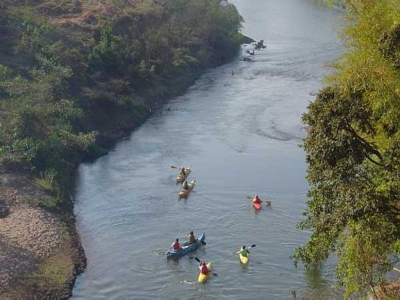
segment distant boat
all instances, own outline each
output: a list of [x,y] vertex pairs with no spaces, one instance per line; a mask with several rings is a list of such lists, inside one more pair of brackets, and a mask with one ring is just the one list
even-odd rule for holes
[[252,44],[242,44],[241,49],[241,60],[246,61],[252,61],[254,56],[254,52],[255,50]]
[[260,40],[259,42],[253,42],[252,44],[256,50],[264,49],[267,47],[264,44],[264,40]]

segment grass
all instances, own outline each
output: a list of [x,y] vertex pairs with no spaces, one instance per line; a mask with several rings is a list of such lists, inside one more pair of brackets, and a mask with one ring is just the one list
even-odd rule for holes
[[22,199],[23,203],[35,206],[38,206],[52,210],[52,209],[56,209],[60,206],[61,200],[57,197],[46,196],[42,198],[38,198],[28,195],[24,195]]
[[73,260],[69,254],[68,249],[62,249],[53,256],[47,259],[42,263],[37,272],[33,274],[32,279],[32,284],[39,292],[44,290],[49,291],[60,291],[61,294],[69,284],[74,274],[74,264]]

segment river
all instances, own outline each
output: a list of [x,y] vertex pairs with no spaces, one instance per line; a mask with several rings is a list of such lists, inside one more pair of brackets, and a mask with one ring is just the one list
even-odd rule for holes
[[[342,299],[334,284],[334,262],[329,261],[321,272],[306,272],[302,266],[295,268],[290,257],[296,247],[306,242],[311,233],[296,229],[296,223],[302,219],[302,212],[306,207],[308,185],[305,179],[306,173],[305,154],[299,146],[305,134],[300,118],[320,88],[322,77],[330,71],[325,65],[333,60],[343,51],[336,34],[340,24],[340,13],[319,5],[317,0],[233,0],[245,21],[243,33],[257,40],[263,39],[268,48],[255,52],[253,61],[242,61],[239,57],[231,63],[209,71],[182,96],[172,100],[163,111],[154,113],[145,124],[121,142],[107,155],[92,163],[82,164],[78,172],[75,209],[78,229],[88,261],[87,270],[77,278],[72,299],[291,299],[290,291],[295,290],[298,297],[307,296],[317,299]],[[178,261],[167,261],[164,253],[176,238],[184,240],[191,229],[198,235],[205,231],[207,244],[194,254],[199,258],[213,262],[215,275],[205,284],[197,284],[198,263],[187,255]],[[178,170],[170,167],[190,164],[193,170],[188,179],[196,178],[197,184],[192,194],[185,200],[178,200],[179,186],[174,184]],[[256,214],[246,196],[256,194],[273,202]],[[257,245],[251,250],[249,266],[240,265],[236,252],[242,245]]]

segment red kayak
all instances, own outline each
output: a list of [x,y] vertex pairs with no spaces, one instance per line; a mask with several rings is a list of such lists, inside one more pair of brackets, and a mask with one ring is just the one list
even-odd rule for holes
[[253,201],[253,206],[256,211],[257,211],[261,209],[261,203],[254,203]]

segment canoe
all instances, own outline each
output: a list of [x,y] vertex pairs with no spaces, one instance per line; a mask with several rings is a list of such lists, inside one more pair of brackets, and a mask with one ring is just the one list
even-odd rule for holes
[[196,179],[193,179],[189,184],[188,182],[189,189],[187,190],[182,188],[179,193],[179,195],[178,193],[179,198],[184,198],[188,196],[192,191],[195,185]]
[[239,254],[239,258],[241,262],[241,263],[246,264],[248,263],[249,259],[248,255],[247,257],[243,256],[240,252]]
[[260,210],[262,206],[261,207],[261,203],[254,203],[253,201],[253,207],[256,211]]
[[176,179],[176,183],[181,183],[187,178],[191,171],[191,164],[189,167],[185,167],[185,175],[182,175],[179,173]]
[[199,283],[203,283],[207,281],[209,277],[212,273],[212,263],[210,262],[206,264],[208,265],[207,266],[209,270],[209,273],[206,275],[202,274],[200,270],[200,272],[198,277],[198,281]]
[[200,235],[194,243],[187,245],[187,243],[183,244],[182,249],[177,251],[170,249],[172,250],[167,251],[166,256],[167,254],[167,259],[174,258],[178,258],[183,256],[198,249],[203,243],[205,239],[205,233],[204,233]]

